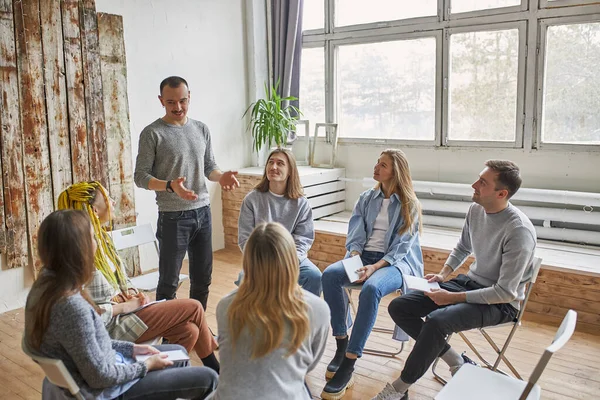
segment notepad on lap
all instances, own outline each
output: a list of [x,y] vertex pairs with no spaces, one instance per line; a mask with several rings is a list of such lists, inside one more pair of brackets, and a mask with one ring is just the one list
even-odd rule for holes
[[404,279],[407,285],[408,289],[421,291],[428,292],[432,289],[440,289],[438,282],[428,282],[426,279],[409,275],[403,275],[403,279]]
[[342,260],[343,265],[347,275],[351,283],[356,282],[361,277],[357,270],[363,267],[363,264],[360,256],[356,255],[355,256]]
[[[181,350],[174,350],[172,351],[167,351],[159,353],[168,355],[167,360],[174,361],[185,361],[189,360],[189,356],[184,352]],[[136,357],[136,361],[142,362],[154,355],[152,354],[146,354],[144,355],[137,355]]]

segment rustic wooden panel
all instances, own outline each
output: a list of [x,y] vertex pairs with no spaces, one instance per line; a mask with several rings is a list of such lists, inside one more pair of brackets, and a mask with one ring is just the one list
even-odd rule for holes
[[43,27],[42,32],[44,73],[46,108],[48,127],[48,137],[51,166],[51,173],[53,192],[53,200],[55,204],[59,194],[72,183],[72,175],[70,159],[70,147],[67,114],[67,107],[64,57],[60,1],[40,1],[40,13],[41,23]]
[[106,134],[101,69],[99,47],[98,24],[94,0],[82,0],[79,4],[82,51],[83,71],[85,94],[86,118],[88,138],[88,155],[90,166],[90,174],[93,180],[99,180],[105,187],[109,187],[108,166],[108,156],[106,142]]
[[88,158],[88,137],[87,130],[82,57],[78,0],[61,0],[61,4],[65,71],[67,93],[69,133],[71,148],[71,154],[72,176],[73,182],[78,182],[90,180],[90,166]]
[[28,236],[29,248],[35,270],[38,271],[41,266],[36,250],[37,231],[44,217],[53,210],[52,188],[46,115],[45,113],[42,44],[41,39],[40,9],[38,0],[23,0],[14,2],[15,29],[17,49],[18,71],[20,87],[21,123],[23,131],[24,163],[27,216]]
[[6,248],[1,250],[7,257],[7,268],[24,267],[28,264],[27,229],[24,184],[24,174],[22,165],[23,155],[22,131],[20,123],[19,85],[18,78],[13,17],[14,19],[12,0],[0,0],[0,135],[2,167],[2,195],[0,199],[5,213],[3,224],[0,228],[5,237]]
[[[118,229],[131,226],[136,224],[130,127],[129,126],[129,110],[127,90],[126,55],[123,34],[122,16],[98,13],[98,33],[99,37],[103,95],[103,106],[105,115],[107,152],[111,155],[108,159],[108,169],[109,189],[111,196],[115,201],[114,229]],[[139,275],[141,271],[138,246],[120,252],[129,275]]]

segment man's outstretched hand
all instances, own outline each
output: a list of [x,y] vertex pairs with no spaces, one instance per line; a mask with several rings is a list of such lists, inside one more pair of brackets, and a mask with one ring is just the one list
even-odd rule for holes
[[228,191],[233,190],[238,187],[240,186],[239,182],[236,177],[238,173],[237,171],[225,171],[221,176],[219,180],[219,183],[223,190]]
[[186,178],[184,177],[179,177],[176,179],[171,181],[171,187],[176,194],[181,198],[185,200],[193,201],[198,199],[198,195],[192,190],[186,188],[183,183],[185,182]]

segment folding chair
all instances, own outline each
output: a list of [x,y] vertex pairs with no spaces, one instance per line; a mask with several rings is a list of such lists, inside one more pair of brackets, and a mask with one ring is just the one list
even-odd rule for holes
[[557,332],[551,345],[546,348],[527,382],[486,369],[469,364],[465,364],[447,384],[442,389],[434,399],[439,400],[478,400],[484,398],[488,400],[526,400],[540,399],[541,390],[537,382],[553,354],[560,349],[568,342],[575,330],[577,315],[575,311],[569,310],[565,316]]
[[[116,230],[110,232],[116,250],[121,250],[150,243],[153,243],[156,250],[157,255],[159,255],[159,247],[151,224],[145,224]],[[153,291],[157,288],[159,275],[158,270],[150,273],[139,275],[130,279],[136,288],[145,291]],[[179,286],[183,281],[188,279],[187,274],[179,274]]]
[[[542,262],[541,258],[535,256],[531,270],[531,276],[526,285],[525,296],[521,302],[519,312],[513,321],[497,325],[477,329],[492,347],[496,354],[496,360],[492,363],[488,362],[481,354],[463,332],[457,332],[462,339],[475,354],[484,365],[491,370],[507,375],[504,371],[498,369],[500,362],[503,361],[517,379],[523,380],[521,376],[516,369],[508,359],[505,354],[514,335],[521,322],[526,306],[539,272]],[[504,327],[511,326],[512,327],[501,349],[488,333],[487,330]],[[436,371],[436,367],[440,359],[439,356],[432,365],[432,372],[436,380],[445,385],[446,381]],[[449,341],[452,335],[448,335],[447,341]]]
[[[393,339],[401,342],[401,343],[399,348],[395,348],[391,351],[385,351],[372,348],[364,348],[363,353],[391,358],[396,356],[402,352],[405,344],[409,339],[408,335],[397,326],[393,329],[375,326],[374,326],[372,330],[378,332],[387,333],[392,334]],[[344,287],[354,316],[357,314],[357,308],[352,298],[352,291],[355,290],[361,291],[363,284],[359,283],[360,284],[351,284]],[[401,292],[399,288],[396,292],[397,293]]]
[[23,337],[22,344],[22,351],[41,367],[50,383],[61,388],[67,389],[76,400],[85,400],[81,392],[79,387],[74,380],[62,361],[63,360],[54,359],[36,355],[29,350]]

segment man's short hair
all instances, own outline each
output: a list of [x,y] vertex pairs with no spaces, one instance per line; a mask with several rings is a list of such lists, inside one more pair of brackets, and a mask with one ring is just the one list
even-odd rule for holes
[[183,84],[189,89],[188,83],[187,82],[184,78],[177,76],[171,76],[169,77],[164,79],[160,84],[160,93],[162,96],[162,91],[164,87],[168,85],[168,86],[172,88],[176,88]]
[[510,199],[519,189],[522,183],[522,179],[520,175],[520,169],[514,162],[506,160],[486,160],[485,165],[498,174],[496,180],[496,190],[506,189],[508,192],[507,198]]

